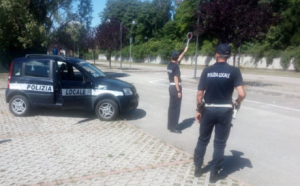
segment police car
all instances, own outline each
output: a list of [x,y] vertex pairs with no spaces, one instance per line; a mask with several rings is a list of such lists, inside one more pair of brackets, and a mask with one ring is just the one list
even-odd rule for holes
[[107,121],[114,120],[120,112],[132,110],[137,108],[139,100],[139,96],[136,89],[133,85],[120,80],[108,78],[102,71],[84,60],[53,55],[48,55],[32,54],[25,57],[16,59],[11,63],[8,81],[8,87],[6,90],[6,102],[9,103],[9,110],[16,116],[24,116],[28,114],[31,108],[36,107],[48,107],[64,109],[83,109],[94,110],[97,116],[102,120]]

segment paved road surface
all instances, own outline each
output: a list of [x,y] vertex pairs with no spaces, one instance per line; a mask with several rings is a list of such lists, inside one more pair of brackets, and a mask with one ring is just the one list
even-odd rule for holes
[[[271,186],[294,185],[299,185],[300,181],[300,157],[300,151],[299,147],[300,141],[300,99],[294,96],[277,94],[269,88],[259,87],[260,90],[247,86],[247,98],[238,114],[237,119],[233,121],[233,125],[226,149],[225,156],[225,166],[229,166],[229,174],[252,185]],[[197,81],[192,79],[193,74],[193,70],[182,69],[183,89],[183,99],[180,120],[186,128],[182,134],[176,134],[170,133],[167,129],[167,113],[169,97],[168,92],[168,82],[166,72],[162,72],[164,67],[156,68],[158,67],[146,68],[150,71],[130,72],[123,71],[119,78],[120,79],[133,83],[136,87],[140,95],[140,104],[138,110],[133,114],[136,118],[128,122],[157,137],[191,154],[192,156],[198,137],[199,124],[193,121],[195,110],[195,105]],[[300,86],[296,78],[282,78],[265,76],[245,75],[246,78],[252,80],[264,80],[284,84],[288,82],[295,82],[292,88],[298,89]],[[207,149],[205,159],[206,163],[211,160],[213,147],[211,142]],[[279,85],[276,87],[283,87]]]

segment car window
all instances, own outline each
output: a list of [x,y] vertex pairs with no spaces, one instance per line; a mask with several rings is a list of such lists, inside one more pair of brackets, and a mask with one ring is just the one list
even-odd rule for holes
[[83,61],[81,62],[79,62],[78,65],[79,65],[83,68],[93,76],[96,77],[106,77],[106,75],[100,70],[94,66],[87,62]]
[[26,63],[25,66],[25,76],[40,77],[49,77],[50,61],[46,61],[46,60],[41,61],[35,60],[37,61],[31,61]]
[[14,63],[12,71],[12,76],[21,76],[22,63]]
[[82,73],[74,66],[73,65],[66,62],[57,61],[58,70],[57,75],[58,75],[58,79],[65,81],[82,81],[84,80],[83,76],[84,77]]

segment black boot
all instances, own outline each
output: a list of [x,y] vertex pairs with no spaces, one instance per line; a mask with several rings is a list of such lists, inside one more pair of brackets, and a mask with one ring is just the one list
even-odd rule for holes
[[195,170],[194,176],[197,177],[201,177],[203,173],[203,172],[200,166],[198,168],[196,165]]
[[219,177],[218,172],[212,172],[211,171],[210,176],[209,182],[212,183],[216,183],[219,179]]

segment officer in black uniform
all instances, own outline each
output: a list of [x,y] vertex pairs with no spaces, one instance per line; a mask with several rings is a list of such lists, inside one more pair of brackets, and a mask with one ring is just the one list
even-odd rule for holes
[[[201,168],[208,143],[209,143],[213,129],[214,127],[215,129],[214,150],[212,163],[210,167],[211,172],[210,177],[210,182],[215,183],[218,179],[219,170],[224,158],[224,151],[230,131],[233,111],[233,105],[237,103],[239,106],[246,96],[243,84],[243,81],[241,73],[239,69],[228,64],[226,60],[230,57],[231,49],[228,44],[219,44],[216,49],[215,54],[216,62],[215,64],[204,69],[202,73],[198,87],[197,100],[197,111],[195,119],[200,122],[200,134],[194,154],[195,172],[195,177],[199,177],[203,174],[203,170]],[[232,95],[235,87],[239,95],[236,101],[232,101]],[[204,106],[203,111],[199,106],[201,102]],[[205,106],[202,102],[204,95]]]
[[167,72],[169,77],[170,84],[169,89],[170,98],[169,102],[168,117],[168,130],[169,130],[174,133],[181,133],[181,131],[177,129],[176,128],[178,124],[180,113],[181,104],[182,96],[181,80],[180,75],[180,71],[178,63],[182,58],[189,48],[187,46],[182,53],[176,52],[178,51],[173,51],[171,55],[171,63],[170,61],[167,68]]

